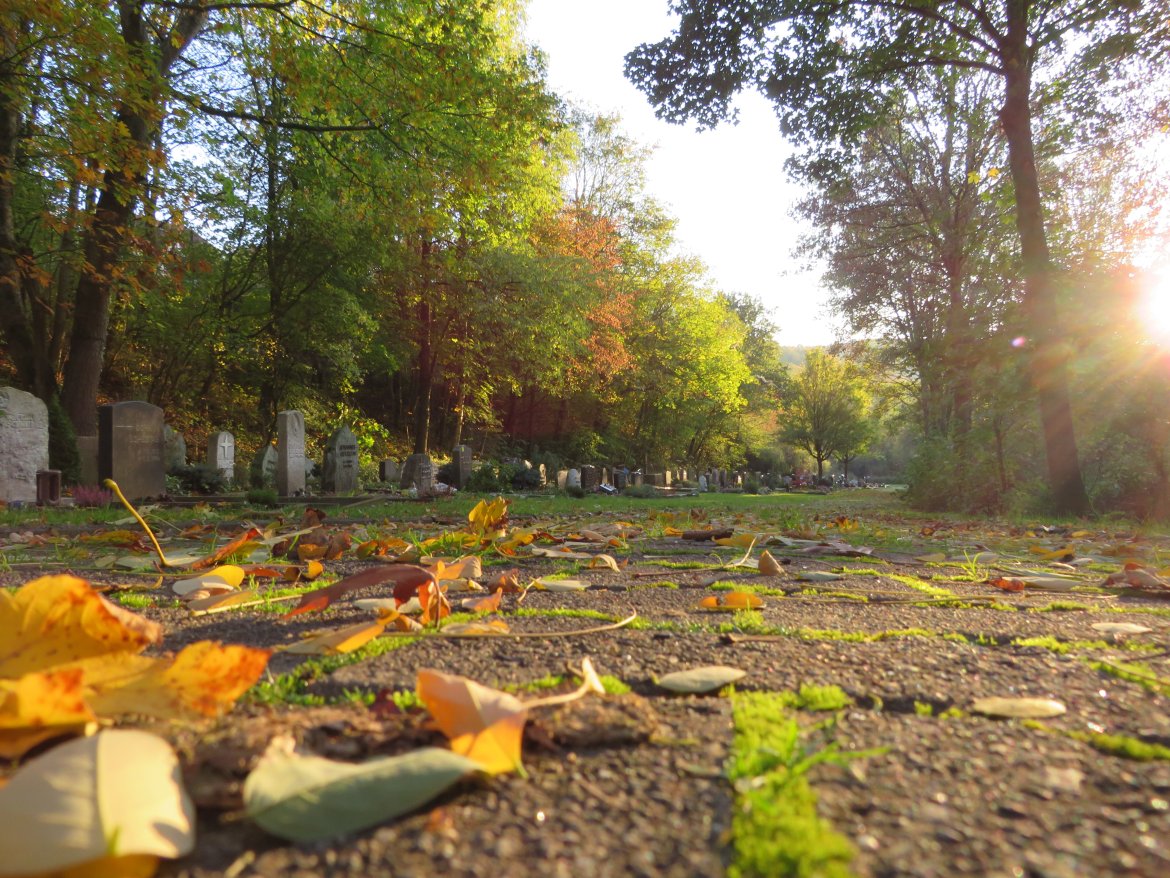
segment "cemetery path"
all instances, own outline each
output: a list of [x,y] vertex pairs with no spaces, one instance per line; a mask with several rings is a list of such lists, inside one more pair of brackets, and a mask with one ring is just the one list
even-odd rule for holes
[[[198,843],[193,854],[161,866],[162,876],[549,876],[854,874],[861,876],[1155,876],[1170,873],[1170,604],[1159,590],[1101,588],[1125,535],[1086,532],[1075,551],[1052,555],[1072,539],[1069,532],[1018,534],[985,556],[985,538],[952,532],[944,541],[925,533],[872,550],[842,517],[834,530],[771,539],[776,573],[758,571],[759,550],[693,541],[650,529],[619,552],[620,570],[544,558],[499,559],[517,567],[519,582],[568,573],[583,590],[535,590],[504,596],[500,615],[514,636],[383,638],[353,654],[315,658],[275,652],[269,685],[217,722],[193,728],[151,727],[175,743],[199,814]],[[283,843],[240,816],[242,781],[272,738],[288,734],[306,751],[348,762],[446,743],[419,711],[385,712],[368,706],[376,693],[413,693],[419,668],[434,668],[530,698],[576,686],[571,671],[587,656],[614,693],[532,710],[523,741],[524,776],[509,774],[467,782],[412,815],[331,841],[301,845]],[[385,587],[370,587],[319,612],[286,619],[264,606],[199,617],[165,599],[135,609],[165,626],[168,651],[207,638],[267,647],[288,645],[306,633],[369,619],[350,599],[385,595]],[[787,766],[808,779],[820,820],[856,852],[851,862],[833,855],[833,837],[812,833],[790,791],[770,775],[729,780],[734,763],[777,745],[747,739],[752,693],[790,694],[775,723],[790,722],[798,736]],[[675,695],[655,682],[669,673],[713,664],[744,670],[732,694]],[[1027,697],[1060,701],[1066,712],[1038,719],[985,716],[979,699]],[[700,607],[704,597],[733,603],[752,593],[762,605],[745,609]],[[783,845],[801,865],[788,864],[751,833],[785,840]],[[1156,561],[1164,546],[1131,540],[1132,556]],[[333,564],[338,573],[358,572],[379,562],[347,560]],[[1023,590],[1004,591],[987,580],[1018,578]],[[752,797],[757,788],[776,791],[774,800]]]

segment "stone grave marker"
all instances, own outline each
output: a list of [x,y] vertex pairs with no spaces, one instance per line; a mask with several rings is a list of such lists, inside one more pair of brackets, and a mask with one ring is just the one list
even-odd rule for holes
[[185,439],[181,433],[164,423],[163,429],[164,459],[167,473],[187,465],[187,448]]
[[629,470],[624,467],[614,468],[613,477],[613,485],[619,491],[627,488],[629,484]]
[[113,479],[127,498],[131,500],[158,497],[166,493],[166,466],[164,442],[164,418],[162,409],[144,401],[129,401],[99,406],[99,480]]
[[465,488],[469,482],[472,475],[473,464],[471,446],[461,444],[454,447],[452,454],[456,472],[456,483],[455,487],[461,490]]
[[379,465],[379,478],[381,482],[390,483],[395,483],[399,480],[400,470],[398,461],[394,459],[383,459]]
[[404,490],[408,490],[412,487],[416,488],[420,497],[430,496],[434,490],[435,470],[433,462],[428,454],[411,454],[404,462],[401,471],[400,487]]
[[304,491],[305,485],[305,431],[304,416],[300,411],[290,410],[277,413],[276,490],[281,497],[293,496]]
[[210,468],[218,470],[226,481],[232,481],[235,476],[235,441],[232,433],[224,431],[211,433],[208,439],[206,465]]
[[564,491],[567,487],[568,470],[559,470],[556,475],[556,482],[558,490]]
[[570,468],[567,473],[566,478],[566,490],[576,490],[582,488],[582,484],[581,471],[575,468]]
[[2,387],[0,391],[0,499],[7,501],[37,501],[37,471],[47,469],[49,464],[48,417],[46,404],[33,394],[10,387]]
[[707,492],[708,488],[708,482],[706,476],[701,474],[698,479],[698,490],[703,493]]
[[672,471],[668,469],[664,471],[663,476],[663,487],[671,487],[672,483]]
[[645,478],[643,473],[640,469],[630,473],[630,486],[642,486],[645,482]]
[[584,465],[580,472],[581,486],[584,491],[588,493],[595,492],[600,484],[600,473],[597,467],[592,465]]
[[346,494],[355,492],[358,488],[359,459],[357,438],[347,425],[342,425],[333,432],[326,443],[322,481],[322,490],[328,493]]
[[547,468],[544,463],[541,463],[536,467],[538,480],[538,486],[542,488],[546,487],[548,483]]

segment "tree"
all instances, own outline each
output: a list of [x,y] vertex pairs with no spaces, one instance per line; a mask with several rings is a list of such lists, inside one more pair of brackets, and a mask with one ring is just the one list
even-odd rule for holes
[[644,44],[627,55],[626,75],[651,98],[660,117],[677,122],[692,119],[708,127],[734,115],[731,100],[743,88],[758,87],[775,102],[783,131],[804,146],[816,145],[818,158],[809,170],[828,179],[859,135],[889,113],[891,98],[912,71],[926,67],[986,71],[1001,78],[1003,99],[999,117],[1007,143],[1024,285],[1021,335],[1030,338],[1032,383],[1039,403],[1053,504],[1059,512],[1082,513],[1088,508],[1074,434],[1067,375],[1068,352],[1058,299],[1054,264],[1049,250],[1033,137],[1033,86],[1042,61],[1056,61],[1070,39],[1108,28],[1113,47],[1126,46],[1128,15],[1138,5],[1128,0],[796,0],[742,3],[679,0],[674,7],[682,16],[676,33],[656,44]]
[[851,458],[863,447],[870,431],[865,412],[865,400],[861,383],[855,369],[846,361],[818,349],[808,351],[804,368],[793,380],[784,413],[783,438],[810,454],[816,462],[818,479],[823,478],[825,462],[836,456]]

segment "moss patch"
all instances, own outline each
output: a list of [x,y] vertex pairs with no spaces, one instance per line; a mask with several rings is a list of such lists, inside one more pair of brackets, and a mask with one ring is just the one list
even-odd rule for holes
[[339,669],[389,652],[413,643],[419,638],[413,637],[380,637],[354,652],[332,656],[325,656],[309,659],[290,672],[259,682],[250,689],[247,697],[260,703],[269,704],[285,703],[306,706],[316,706],[326,703],[324,698],[308,693],[307,689],[310,684],[329,675]]
[[844,878],[851,874],[850,864],[856,853],[851,843],[816,814],[816,797],[806,777],[808,769],[821,762],[842,760],[831,746],[810,753],[788,708],[794,693],[753,692],[732,694],[735,736],[727,773],[737,792],[732,824],[733,860],[728,869],[730,878],[781,878],[785,876],[822,876],[826,878]]

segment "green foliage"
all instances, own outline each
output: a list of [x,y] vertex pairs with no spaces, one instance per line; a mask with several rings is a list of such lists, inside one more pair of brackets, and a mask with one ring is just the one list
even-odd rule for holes
[[53,394],[49,399],[47,404],[49,428],[49,467],[60,471],[63,485],[76,485],[80,479],[80,459],[75,432],[71,421],[62,406],[58,394]]
[[279,497],[275,489],[269,488],[251,488],[246,492],[245,499],[246,502],[253,505],[267,507],[275,507],[279,505]]
[[175,488],[181,493],[206,495],[224,493],[227,489],[227,481],[221,471],[215,467],[204,464],[187,465],[173,469],[168,473],[168,482],[174,480]]

